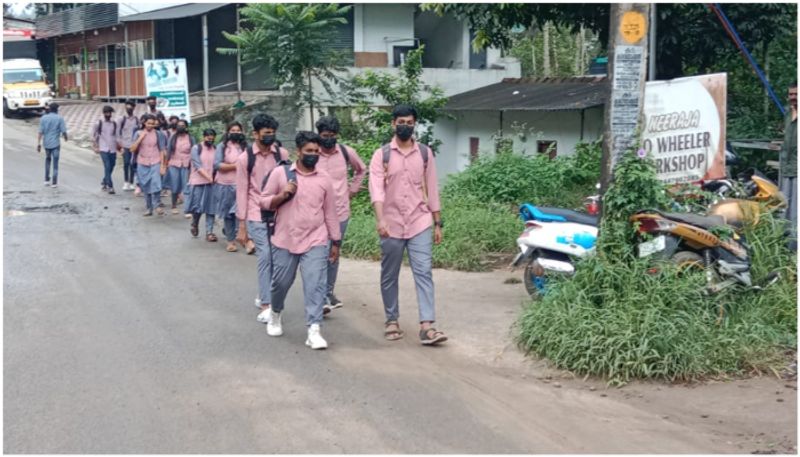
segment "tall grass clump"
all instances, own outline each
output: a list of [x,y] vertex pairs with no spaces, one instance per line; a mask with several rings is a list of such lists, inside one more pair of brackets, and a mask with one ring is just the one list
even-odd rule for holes
[[775,270],[781,274],[780,282],[760,291],[735,286],[711,296],[704,293],[705,277],[702,271],[678,271],[670,265],[659,265],[656,270],[649,259],[637,259],[633,254],[633,229],[626,219],[635,209],[660,206],[665,202],[659,185],[649,188],[654,177],[649,162],[629,154],[621,160],[616,172],[616,182],[609,190],[600,240],[599,255],[580,262],[573,277],[556,279],[541,299],[525,308],[518,322],[518,343],[526,351],[548,359],[559,367],[581,375],[599,376],[614,384],[621,384],[635,378],[651,378],[675,381],[774,372],[785,362],[784,354],[787,349],[796,349],[796,322],[797,256],[787,249],[783,221],[768,213],[763,214],[757,225],[746,227],[742,233],[750,246],[752,280],[758,282]]

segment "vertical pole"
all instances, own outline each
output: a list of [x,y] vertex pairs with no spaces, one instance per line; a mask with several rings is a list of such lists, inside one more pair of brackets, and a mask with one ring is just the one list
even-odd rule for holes
[[204,104],[204,113],[208,112],[208,89],[209,85],[208,62],[208,35],[207,14],[203,14],[202,19],[202,29],[203,51],[203,76]]
[[580,110],[580,141],[583,141],[584,137],[585,114],[585,109]]
[[620,156],[634,144],[637,128],[642,122],[648,41],[648,33],[647,28],[650,15],[650,4],[642,3],[613,3],[610,10],[608,79],[610,92],[604,107],[604,123],[603,146],[601,165],[601,195],[604,194],[613,179],[613,168]]
[[[239,46],[237,43],[237,52],[236,56],[237,70],[237,85],[238,97],[241,101],[242,81],[241,58]],[[240,29],[240,14],[239,7],[237,4],[235,8],[236,14],[236,32],[238,36]]]
[[127,21],[124,25],[124,61],[125,73],[124,77],[125,83],[125,91],[127,98],[131,98],[132,92],[130,86],[130,57],[129,44],[128,25]]
[[649,44],[648,61],[649,65],[648,74],[648,81],[652,81],[656,80],[656,38],[657,30],[656,26],[657,22],[657,16],[656,12],[657,8],[657,4],[653,3],[650,8],[650,18],[649,25],[650,29],[649,38]]

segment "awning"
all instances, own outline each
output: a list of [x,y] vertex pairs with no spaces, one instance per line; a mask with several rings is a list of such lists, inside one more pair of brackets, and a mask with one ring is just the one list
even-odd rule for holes
[[161,20],[176,19],[195,16],[205,14],[216,9],[229,5],[229,3],[190,3],[137,14],[121,17],[119,18],[120,22],[148,21],[153,20]]
[[492,111],[551,111],[580,110],[604,105],[608,90],[607,77],[571,77],[569,78],[506,78],[502,82],[452,96],[444,109],[451,111],[491,110]]

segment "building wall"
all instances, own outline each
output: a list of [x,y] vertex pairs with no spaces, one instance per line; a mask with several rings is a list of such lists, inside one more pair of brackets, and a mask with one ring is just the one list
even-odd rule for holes
[[362,11],[362,36],[361,41],[364,52],[382,52],[387,54],[389,67],[394,65],[393,52],[391,46],[409,46],[414,44],[414,4],[363,4]]
[[[442,141],[441,158],[438,164],[440,179],[450,173],[461,171],[470,164],[470,137],[479,138],[479,152],[481,156],[495,154],[495,137],[501,130],[499,111],[469,111],[455,113],[456,120],[442,119],[434,125],[434,135]],[[514,152],[528,155],[536,153],[538,140],[557,140],[557,155],[572,155],[577,144],[581,141],[580,124],[580,111],[536,112],[520,112],[504,112],[502,131],[506,137],[514,137]],[[584,141],[595,141],[602,135],[603,123],[603,106],[584,110]],[[526,124],[524,128],[513,129],[514,124],[520,126]],[[524,138],[519,134],[524,131]]]
[[468,55],[465,62],[464,43],[465,28],[463,23],[450,16],[440,17],[432,12],[423,12],[415,19],[415,34],[425,46],[425,53],[423,57],[423,67],[428,68],[443,68],[464,69],[469,67]]

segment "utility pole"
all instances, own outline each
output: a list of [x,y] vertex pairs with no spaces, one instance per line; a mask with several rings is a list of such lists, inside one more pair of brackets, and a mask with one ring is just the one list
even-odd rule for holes
[[610,20],[608,72],[609,88],[609,96],[605,104],[603,146],[601,168],[601,194],[605,193],[613,178],[613,169],[618,159],[634,142],[637,129],[641,124],[643,107],[647,57],[650,4],[640,3],[611,4]]
[[208,64],[209,66],[208,49],[208,31],[207,14],[202,14],[202,35],[203,45],[202,49],[203,53],[202,55],[203,65],[203,85],[204,97],[203,99],[204,113],[209,112],[209,71]]

